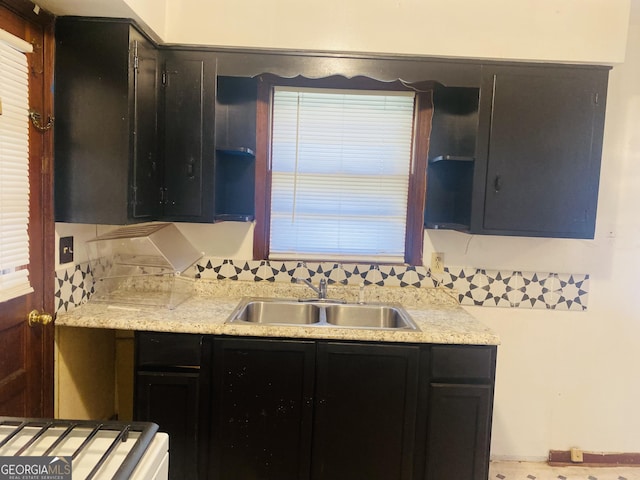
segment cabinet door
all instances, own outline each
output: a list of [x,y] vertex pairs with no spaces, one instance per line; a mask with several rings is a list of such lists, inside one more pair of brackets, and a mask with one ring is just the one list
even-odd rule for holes
[[546,67],[486,67],[481,94],[481,114],[474,188],[472,230],[481,233],[580,238],[593,238],[594,234],[608,70],[579,68]]
[[131,184],[131,217],[138,219],[151,219],[157,215],[159,204],[159,188],[157,170],[157,126],[158,56],[156,48],[136,31],[131,29],[131,48],[134,53],[132,99],[133,116],[132,145],[133,149],[130,180]]
[[195,479],[199,478],[197,470],[198,432],[198,372],[164,372],[138,371],[136,381],[136,399],[135,408],[137,421],[150,421],[158,424],[160,431],[168,433],[170,438],[169,457],[169,476],[171,480]]
[[168,220],[187,221],[212,221],[214,210],[214,172],[215,150],[214,125],[215,117],[216,60],[213,55],[201,52],[166,51],[164,55],[163,87],[163,151],[164,155],[163,204],[163,217]]
[[314,376],[314,362],[315,346],[314,342],[253,339],[214,339],[211,392],[212,396],[211,416],[210,477],[219,480],[296,480],[308,478],[311,443],[311,429]]
[[419,348],[414,346],[324,343],[318,345],[317,372],[316,412],[314,422],[314,447],[312,465],[312,479],[317,480],[351,480],[355,479],[378,480],[411,479],[415,431]]
[[490,440],[492,386],[488,385],[464,385],[431,383],[429,393],[426,475],[424,480],[486,480],[488,472]]
[[62,16],[56,20],[55,99],[55,216],[57,221],[81,223],[124,224],[129,222],[129,186],[131,117],[130,100],[132,57],[129,52],[130,24],[123,22],[106,22],[96,19],[88,20]]

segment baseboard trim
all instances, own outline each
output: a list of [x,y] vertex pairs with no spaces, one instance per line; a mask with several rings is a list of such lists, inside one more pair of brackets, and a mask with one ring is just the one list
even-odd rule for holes
[[583,452],[583,462],[576,463],[571,461],[571,451],[549,450],[548,464],[554,466],[591,466],[596,467],[600,466],[604,467],[617,466],[636,466],[640,467],[640,453],[601,453]]

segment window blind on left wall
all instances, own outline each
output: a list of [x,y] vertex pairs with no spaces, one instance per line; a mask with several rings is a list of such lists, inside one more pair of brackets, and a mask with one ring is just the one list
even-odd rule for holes
[[28,232],[29,210],[29,146],[28,67],[25,53],[31,46],[26,42],[0,30],[0,264],[0,303],[24,295],[33,291],[29,279],[29,239]]

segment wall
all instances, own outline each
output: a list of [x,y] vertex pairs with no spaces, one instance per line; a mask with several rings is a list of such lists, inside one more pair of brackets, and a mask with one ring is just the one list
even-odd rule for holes
[[548,449],[566,449],[574,445],[590,451],[640,452],[640,416],[637,407],[640,401],[640,383],[635,366],[640,364],[640,317],[637,306],[636,279],[640,266],[640,221],[636,210],[640,199],[640,87],[637,81],[640,74],[640,2],[633,0],[626,63],[613,68],[610,79],[596,237],[593,241],[513,239],[485,237],[459,238],[455,233],[435,232],[429,235],[432,244],[446,251],[449,261],[477,265],[479,261],[492,266],[515,266],[587,271],[591,277],[589,309],[582,313],[466,308],[474,315],[501,334],[502,344],[499,350],[492,455],[499,457],[525,458],[544,456]]
[[[166,35],[167,18],[166,15],[166,0],[121,0],[133,11],[135,16],[141,20],[162,39],[165,39]],[[116,0],[110,0],[112,4]]]
[[[499,349],[492,454],[496,458],[545,459],[549,449],[567,449],[573,445],[589,451],[640,452],[640,412],[640,384],[635,367],[640,364],[640,317],[636,303],[636,278],[640,268],[640,222],[637,211],[640,198],[640,42],[640,0],[632,0],[626,62],[612,70],[609,90],[596,240],[570,240],[472,236],[444,231],[428,231],[425,240],[425,258],[429,258],[431,249],[444,252],[446,265],[537,271],[590,273],[589,308],[583,312],[466,307],[471,313],[498,332],[503,341]],[[412,8],[425,9],[420,19],[437,3],[424,1],[420,7],[409,1],[388,2],[366,15],[367,22],[353,21],[356,17],[352,6],[365,3],[353,0],[346,6],[323,2],[326,12],[341,12],[333,19],[305,4],[306,18],[317,17],[324,23],[297,22],[304,14],[294,9],[286,22],[258,29],[260,16],[265,14],[256,1],[251,4],[254,13],[239,16],[238,9],[248,8],[248,2],[184,2],[167,0],[167,18],[172,18],[166,34],[171,41],[225,44],[298,47],[401,52],[474,56],[519,57],[612,63],[623,61],[626,28],[623,24],[627,2],[582,0],[536,2],[536,7],[526,8],[522,2],[484,1],[482,13],[466,1],[464,10],[456,0],[437,7],[449,15],[428,24],[441,36],[422,31],[419,39],[400,25]],[[209,256],[243,259],[251,257],[251,229],[246,224],[220,224],[216,225],[185,225],[181,227],[193,242]],[[465,38],[453,35],[448,20],[457,9],[478,18]],[[399,19],[390,35],[378,35],[383,15]],[[491,20],[489,5],[509,16],[506,21]],[[97,227],[58,226],[58,230],[81,228],[82,235],[91,234]],[[195,22],[187,31],[184,27],[188,18]],[[352,22],[347,34],[341,26]],[[269,5],[287,6],[284,2],[273,2]]]
[[56,327],[56,345],[55,362],[56,366],[55,385],[55,418],[70,419],[95,419],[106,420],[111,418],[116,411],[115,398],[116,375],[115,370],[115,358],[116,348],[113,330],[64,327]]
[[166,42],[177,43],[348,51],[418,54],[440,56],[537,60],[604,64],[623,62],[628,16],[629,0],[329,0],[321,2],[281,0],[262,2],[254,0],[167,0],[167,19]]

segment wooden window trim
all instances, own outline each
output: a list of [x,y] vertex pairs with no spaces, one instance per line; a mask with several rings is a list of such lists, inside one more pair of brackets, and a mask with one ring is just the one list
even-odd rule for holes
[[[304,87],[376,90],[408,90],[415,89],[400,82],[386,83],[363,77],[356,77],[349,79],[342,77],[331,77],[319,79],[309,79],[302,77],[288,79],[270,75],[259,76],[257,97],[256,142],[256,153],[255,222],[253,250],[254,259],[268,260],[269,252],[271,198],[271,133],[272,127],[271,108],[273,96],[273,87],[285,85]],[[423,265],[422,255],[424,236],[424,213],[426,193],[426,172],[433,107],[431,88],[417,90],[415,107],[411,166],[409,183],[405,241],[405,263],[412,265]]]
[[416,96],[416,110],[414,116],[412,167],[409,184],[407,216],[405,242],[405,263],[412,265],[423,265],[424,223],[427,177],[427,164],[433,112],[433,99],[432,90],[418,92]]

